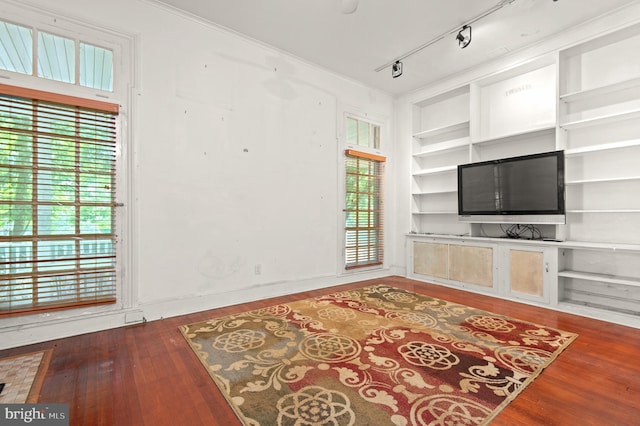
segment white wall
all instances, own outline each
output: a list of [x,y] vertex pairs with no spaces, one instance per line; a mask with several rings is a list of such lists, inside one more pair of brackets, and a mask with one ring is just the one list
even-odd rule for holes
[[[132,35],[135,42],[133,57],[136,77],[131,92],[131,104],[125,123],[131,134],[127,151],[132,165],[130,177],[130,202],[126,206],[131,231],[121,236],[129,250],[124,260],[125,285],[119,306],[67,311],[0,320],[0,349],[117,326],[125,323],[125,314],[152,319],[393,273],[404,263],[404,254],[398,250],[397,237],[390,237],[386,269],[371,273],[344,277],[339,266],[340,209],[341,190],[337,179],[342,167],[338,137],[339,118],[343,110],[382,118],[392,134],[393,102],[390,96],[335,75],[287,55],[150,2],[139,0],[84,1],[70,0],[31,0],[28,4],[94,25]],[[385,151],[390,161],[387,197],[395,201],[393,141],[387,138]],[[395,223],[394,203],[388,203],[387,223]]]

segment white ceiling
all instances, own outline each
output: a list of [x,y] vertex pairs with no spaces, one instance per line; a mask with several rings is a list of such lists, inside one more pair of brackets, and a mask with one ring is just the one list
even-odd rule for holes
[[[351,0],[156,0],[296,56],[306,61],[392,94],[406,93],[450,75],[538,41],[569,27],[579,24],[638,0],[377,0],[359,0],[357,10],[351,14],[341,13],[342,2]],[[391,62],[418,47],[446,33],[445,37],[403,60],[403,76],[392,79],[390,67],[378,72],[374,70]],[[505,6],[472,24],[472,42],[465,50],[458,47],[455,36],[462,25],[479,17],[497,5]]]

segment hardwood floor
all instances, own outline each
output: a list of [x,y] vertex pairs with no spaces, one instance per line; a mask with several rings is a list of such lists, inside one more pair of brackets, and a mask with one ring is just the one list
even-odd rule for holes
[[180,325],[293,300],[298,300],[338,290],[350,289],[381,282],[412,291],[576,333],[580,335],[566,350],[493,421],[492,425],[640,425],[640,330],[424,283],[399,277],[388,277],[319,290],[213,310],[116,329],[0,351],[0,357],[47,348],[54,348],[39,402],[44,403],[70,403],[71,425],[240,425],[238,420],[178,330]]

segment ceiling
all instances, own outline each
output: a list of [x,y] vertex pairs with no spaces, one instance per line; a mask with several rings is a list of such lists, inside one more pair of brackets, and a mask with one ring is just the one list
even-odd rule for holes
[[[558,32],[639,0],[407,0],[156,0],[216,24],[334,72],[395,95],[410,92],[452,74],[469,68],[550,36]],[[458,29],[472,21],[472,42],[466,49],[460,49],[455,39]],[[403,60],[403,76],[392,78],[390,64],[414,49],[432,41],[430,45]],[[355,12],[348,14],[340,10],[349,3],[358,4]],[[495,11],[483,17],[484,13],[498,7]],[[388,64],[381,72],[375,69]]]

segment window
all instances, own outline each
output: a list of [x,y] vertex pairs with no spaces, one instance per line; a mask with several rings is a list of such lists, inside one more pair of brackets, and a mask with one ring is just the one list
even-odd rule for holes
[[379,265],[383,263],[384,254],[383,221],[384,204],[383,199],[383,182],[385,157],[369,152],[366,148],[379,148],[380,140],[380,127],[354,118],[348,117],[346,121],[346,141],[348,145],[362,147],[366,149],[361,150],[347,149],[345,153],[345,268],[349,269]]
[[0,315],[4,315],[115,302],[116,292],[115,173],[116,121],[118,105],[32,90],[0,85]]
[[372,123],[356,119],[352,117],[346,117],[346,141],[347,145],[356,145],[363,147],[378,149],[380,148],[380,127]]
[[77,40],[53,34],[33,28],[8,22],[0,21],[0,69],[66,83],[76,84],[84,87],[113,92],[113,52],[108,49],[96,46]]

